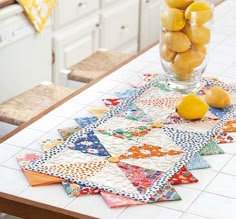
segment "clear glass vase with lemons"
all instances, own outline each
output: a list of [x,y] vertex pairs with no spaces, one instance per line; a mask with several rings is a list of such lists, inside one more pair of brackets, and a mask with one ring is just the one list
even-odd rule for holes
[[201,84],[201,77],[207,67],[210,47],[213,18],[214,6],[210,3],[204,0],[162,0],[162,4],[160,16],[161,26],[161,32],[159,49],[161,61],[164,71],[168,77],[168,85],[172,88],[179,91],[192,92],[200,88]]

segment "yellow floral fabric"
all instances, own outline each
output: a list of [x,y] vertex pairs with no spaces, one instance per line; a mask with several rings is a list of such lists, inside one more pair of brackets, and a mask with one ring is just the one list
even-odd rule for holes
[[37,31],[40,32],[43,30],[45,25],[55,6],[57,2],[57,0],[18,0],[18,3],[24,8],[25,12]]

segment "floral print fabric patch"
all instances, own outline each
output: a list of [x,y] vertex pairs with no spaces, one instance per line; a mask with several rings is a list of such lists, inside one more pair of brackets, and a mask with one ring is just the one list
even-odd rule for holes
[[66,140],[72,135],[82,129],[80,128],[82,127],[76,126],[72,127],[70,127],[62,129],[58,129],[58,131],[62,137],[64,141],[65,140]]

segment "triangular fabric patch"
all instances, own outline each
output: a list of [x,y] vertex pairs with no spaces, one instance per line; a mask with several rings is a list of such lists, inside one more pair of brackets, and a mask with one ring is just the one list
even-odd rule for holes
[[169,86],[164,83],[156,83],[152,86],[155,87],[157,87],[162,90],[168,92],[173,92],[173,90],[168,87]]
[[189,170],[202,169],[206,168],[210,168],[210,164],[198,153],[186,164],[187,169]]
[[32,171],[23,169],[23,171],[27,179],[31,186],[41,186],[53,184],[60,183],[63,181],[65,180],[57,177],[56,177],[45,174],[44,174],[37,172]]
[[164,150],[160,147],[152,145],[146,144],[141,145],[143,146],[133,146],[130,148],[129,148],[127,152],[119,156],[120,161],[121,160],[124,159],[128,159],[132,158],[137,159],[151,157],[159,157],[168,155],[169,156],[173,156],[185,153],[183,151],[171,150]]
[[215,136],[213,136],[217,144],[231,143],[234,142],[234,138],[227,133],[228,132],[222,131]]
[[147,188],[148,188],[164,173],[162,172],[149,169],[145,169],[140,167],[128,164],[122,163],[117,163],[117,166],[124,172],[126,176],[137,189],[141,194],[144,194]]
[[82,184],[79,184],[68,181],[63,181],[62,184],[67,194],[72,197],[74,196],[78,196],[90,194],[100,194],[101,190],[97,188],[93,188],[86,186]]
[[133,140],[133,139],[138,137],[142,137],[149,133],[151,130],[151,128],[146,126],[142,126],[138,127],[131,127],[127,129],[125,129],[105,130],[98,129],[97,131],[104,135],[111,136],[124,139]]
[[68,147],[74,150],[77,150],[83,153],[86,153],[102,157],[109,157],[111,156],[106,149],[101,143],[97,136],[94,133],[94,131],[89,131],[88,133],[83,135],[82,137],[78,138],[74,144]]
[[169,179],[169,181],[172,185],[179,184],[195,183],[198,182],[198,179],[195,178],[192,174],[192,173],[187,170],[186,167],[183,167]]
[[136,92],[136,90],[134,89],[128,89],[123,92],[119,92],[117,91],[115,92],[115,96],[116,96],[121,99],[125,99],[131,97],[129,96],[133,96]]
[[210,141],[211,142],[209,142],[201,149],[199,153],[201,154],[199,155],[210,155],[219,154],[223,154],[224,152],[217,144],[212,138]]
[[107,107],[112,107],[117,105],[123,100],[119,98],[108,98],[106,99],[102,99],[102,100]]
[[145,73],[141,75],[141,76],[143,80],[143,81],[148,82],[156,78],[158,78],[156,77],[160,74],[156,73]]
[[79,126],[75,126],[66,128],[60,129],[58,129],[58,131],[62,137],[64,139],[62,140],[67,140],[70,136],[77,132],[81,130],[81,127]]
[[108,107],[93,107],[90,109],[90,113],[99,118],[103,117],[105,114],[109,109]]
[[210,107],[209,111],[218,118],[222,118],[228,113],[231,111],[231,107],[227,107],[222,109],[214,108],[215,107]]
[[89,125],[97,121],[98,119],[97,117],[93,116],[91,117],[83,117],[75,118],[75,120],[79,125],[80,127],[84,128]]
[[163,129],[166,135],[168,136],[178,145],[185,151],[195,151],[202,147],[202,145],[205,145],[210,141],[211,137],[206,134],[200,133],[191,132],[185,131],[181,131],[177,129],[165,127]]
[[229,121],[224,125],[223,130],[226,132],[236,132],[236,119],[232,119],[234,120]]
[[163,121],[165,124],[180,124],[186,122],[188,122],[183,120],[185,119],[183,119],[175,113],[170,113],[167,118]]
[[40,144],[43,151],[46,152],[60,144],[64,142],[65,141],[61,139],[49,140],[51,139],[47,139],[42,141],[41,142]]
[[102,160],[103,161],[94,162],[70,164],[65,164],[51,165],[47,165],[45,164],[40,166],[42,169],[53,172],[59,174],[67,175],[80,179],[86,179],[91,177],[95,175],[102,170],[105,166],[109,164],[109,162],[105,160],[104,161]]
[[107,204],[110,208],[125,207],[140,205],[146,204],[145,202],[137,201],[134,200],[126,197],[122,196],[107,192],[101,192],[101,195]]
[[157,191],[155,195],[151,198],[149,199],[148,203],[159,202],[168,201],[172,201],[181,200],[181,199],[180,195],[176,192],[175,188],[169,183],[166,183],[161,189]]
[[23,168],[28,165],[32,162],[35,161],[41,157],[43,155],[40,153],[30,153],[28,154],[21,154],[17,155],[16,160],[17,158],[17,161],[21,169],[25,169]]
[[148,117],[146,113],[143,112],[143,110],[136,106],[134,103],[130,103],[130,104],[122,108],[118,114],[115,116],[121,117],[125,117],[127,119],[148,123],[152,123],[154,121],[149,117]]

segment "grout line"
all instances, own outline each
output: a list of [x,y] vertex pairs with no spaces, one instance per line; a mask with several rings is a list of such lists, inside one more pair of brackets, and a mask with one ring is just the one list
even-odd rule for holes
[[204,191],[204,193],[206,193],[214,195],[221,197],[228,198],[236,201],[236,198],[231,197],[224,195],[219,194],[207,191]]

